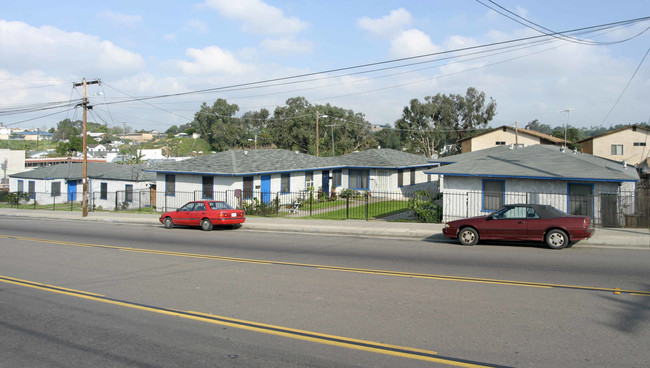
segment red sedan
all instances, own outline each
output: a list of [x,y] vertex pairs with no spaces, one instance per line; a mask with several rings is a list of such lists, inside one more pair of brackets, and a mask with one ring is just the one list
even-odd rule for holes
[[594,232],[590,217],[569,215],[549,205],[527,204],[514,204],[505,206],[487,216],[451,221],[446,224],[443,230],[444,237],[457,238],[462,245],[474,245],[480,240],[533,241],[544,241],[550,249],[562,249],[580,240],[587,239],[592,236]]
[[212,230],[213,226],[230,225],[236,228],[241,226],[245,220],[244,210],[234,209],[225,202],[221,201],[207,201],[196,201],[190,202],[175,211],[165,212],[160,216],[159,221],[163,224],[165,228],[170,229],[176,225],[191,226],[200,226],[202,230],[207,231]]

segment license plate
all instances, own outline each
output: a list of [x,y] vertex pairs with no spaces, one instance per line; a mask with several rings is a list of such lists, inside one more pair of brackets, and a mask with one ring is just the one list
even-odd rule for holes
[[231,213],[231,217],[237,217],[237,213]]

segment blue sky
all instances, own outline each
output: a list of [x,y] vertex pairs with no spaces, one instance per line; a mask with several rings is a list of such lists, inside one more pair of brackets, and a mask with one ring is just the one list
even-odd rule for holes
[[[49,128],[64,118],[81,119],[80,109],[7,114],[7,110],[79,98],[82,91],[71,86],[83,78],[102,80],[103,85],[89,87],[90,99],[95,108],[90,120],[114,126],[162,130],[191,121],[201,104],[223,98],[240,106],[240,113],[283,105],[288,98],[302,96],[313,104],[330,104],[363,113],[372,124],[393,124],[410,100],[440,93],[464,94],[467,87],[475,87],[497,101],[497,114],[490,125],[523,125],[535,119],[553,126],[564,124],[567,115],[559,112],[570,108],[569,124],[579,127],[645,122],[650,118],[650,60],[644,61],[634,78],[630,79],[650,46],[650,30],[627,42],[611,45],[588,45],[549,38],[549,42],[538,45],[522,44],[520,48],[490,56],[486,54],[362,74],[324,73],[298,84],[180,96],[128,103],[114,103],[134,97],[167,95],[310,73],[533,36],[541,34],[498,14],[474,0],[446,1],[272,1],[252,0],[61,2],[23,0],[0,2],[0,123],[25,128]],[[522,17],[556,32],[650,16],[649,1],[528,1],[502,0],[494,2]],[[649,28],[650,20],[598,33],[590,33],[578,37],[602,43],[623,40]]]

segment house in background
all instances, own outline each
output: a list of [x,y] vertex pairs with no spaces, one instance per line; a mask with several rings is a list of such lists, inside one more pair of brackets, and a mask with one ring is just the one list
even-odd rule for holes
[[481,150],[497,146],[515,145],[522,146],[529,146],[539,144],[561,146],[565,146],[565,140],[532,130],[511,127],[505,125],[479,134],[461,139],[458,141],[461,145],[461,153],[467,153]]
[[581,146],[582,152],[618,161],[625,162],[630,165],[637,165],[644,162],[650,155],[650,129],[639,125],[631,125],[624,127],[578,141]]
[[474,216],[486,215],[505,204],[524,203],[548,204],[571,214],[591,216],[596,224],[604,226],[622,226],[625,214],[635,214],[635,184],[640,178],[634,167],[599,157],[549,145],[534,145],[526,147],[502,146],[444,158],[431,161],[443,165],[425,172],[431,174],[440,175],[440,190],[443,194],[443,221]]
[[[264,204],[276,199],[282,204],[294,201],[296,196],[311,189],[329,195],[348,189],[371,192],[374,196],[386,192],[400,192],[407,194],[419,189],[426,190],[437,190],[437,184],[423,171],[434,166],[426,157],[389,149],[376,149],[334,157],[319,157],[292,151],[277,149],[259,149],[255,150],[232,150],[193,158],[178,162],[163,162],[148,170],[157,173],[157,184],[159,195],[157,202],[166,209],[180,207],[188,199],[215,198],[215,194],[231,191],[239,193],[240,199],[245,200],[256,198]],[[194,193],[193,197],[188,198],[186,193]]]
[[[155,175],[141,170],[137,165],[125,166],[102,162],[88,162],[87,167],[89,207],[112,210],[119,206],[123,208],[134,202],[141,206],[155,206]],[[37,168],[10,175],[9,185],[11,192],[26,192],[31,200],[44,205],[61,204],[82,201],[82,193],[83,164],[78,162],[65,163]],[[133,198],[134,194],[145,198]]]

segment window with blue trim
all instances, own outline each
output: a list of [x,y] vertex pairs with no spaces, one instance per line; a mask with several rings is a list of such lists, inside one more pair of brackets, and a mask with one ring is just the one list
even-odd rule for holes
[[24,192],[24,181],[22,180],[18,180],[17,183],[17,192]]
[[483,180],[483,187],[482,210],[485,211],[492,211],[496,210],[500,208],[504,205],[505,189],[505,181],[501,180]]
[[166,174],[165,179],[166,186],[165,190],[165,194],[168,196],[174,196],[175,194],[175,175],[171,174]]
[[282,173],[281,176],[281,192],[284,193],[289,193],[290,191],[290,173]]
[[28,194],[29,198],[34,199],[35,199],[36,195],[35,188],[35,181],[29,181],[28,184]]
[[214,177],[212,176],[203,176],[202,179],[202,198],[209,199],[213,199],[214,195]]
[[349,170],[348,177],[349,175],[349,189],[358,189],[367,190],[369,189],[368,182],[369,170]]
[[127,184],[125,186],[125,202],[133,202],[133,185]]

